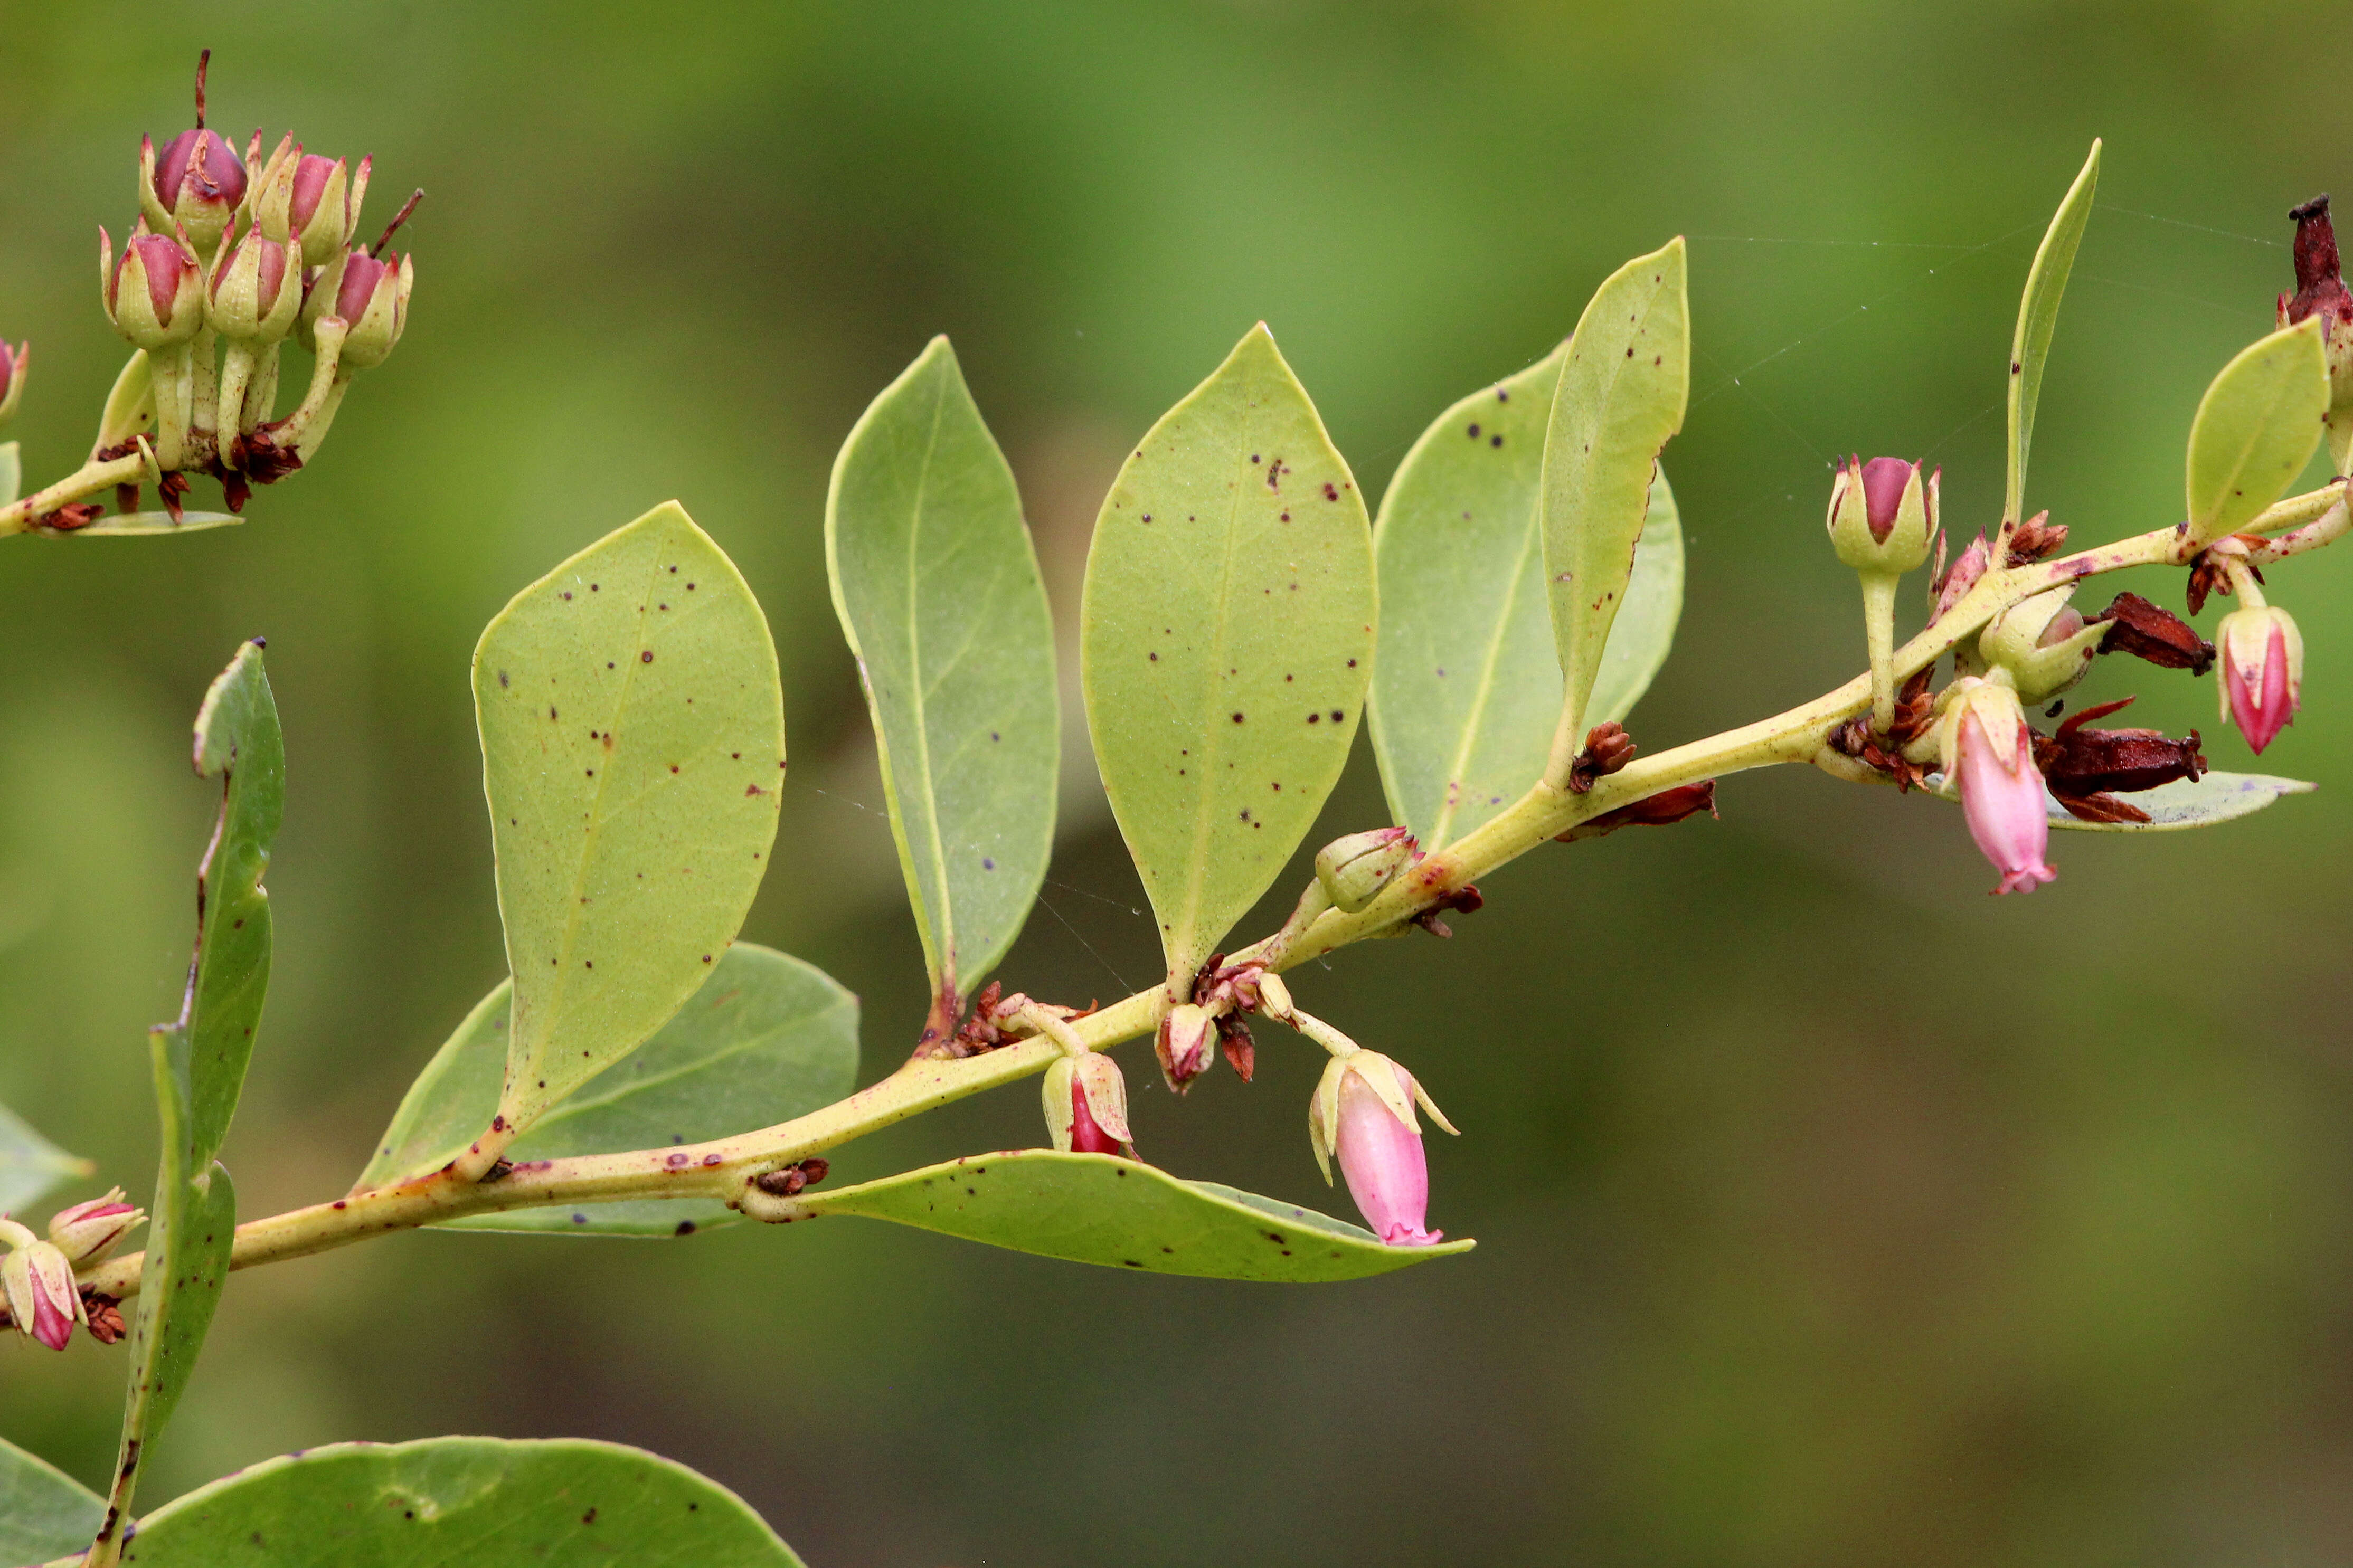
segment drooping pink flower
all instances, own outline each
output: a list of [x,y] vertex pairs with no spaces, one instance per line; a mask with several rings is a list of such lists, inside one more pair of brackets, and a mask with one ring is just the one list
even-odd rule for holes
[[1957,713],[1951,763],[1969,830],[1978,847],[2003,876],[1995,892],[2031,891],[2037,885],[2055,879],[2056,872],[2047,862],[2049,827],[2043,780],[2031,757],[2031,734],[2019,711],[2016,695],[2006,688],[1987,681],[1955,700],[1965,704]]
[[[1440,1240],[1442,1233],[1424,1228],[1429,1195],[1429,1178],[1421,1132],[1400,1118],[1358,1071],[1348,1071],[1342,1081],[1335,1152],[1349,1191],[1370,1229],[1388,1245],[1427,1245]],[[1384,1059],[1370,1065],[1369,1071],[1391,1070],[1405,1096],[1414,1093],[1414,1082],[1405,1068]]]
[[2226,616],[2216,639],[2221,652],[2223,716],[2240,728],[2252,751],[2260,754],[2292,720],[2300,704],[2303,646],[2299,630],[2285,611],[2270,606],[2249,606]]
[[0,1261],[0,1286],[4,1286],[14,1322],[18,1329],[51,1350],[63,1350],[80,1314],[80,1300],[71,1267],[62,1251],[51,1243],[37,1240],[20,1245]]

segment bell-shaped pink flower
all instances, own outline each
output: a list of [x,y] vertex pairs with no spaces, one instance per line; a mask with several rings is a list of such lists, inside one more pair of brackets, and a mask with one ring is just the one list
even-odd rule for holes
[[2299,630],[2286,612],[2272,606],[2248,606],[2227,616],[2216,637],[2222,668],[2222,714],[2241,730],[2252,751],[2260,754],[2292,720],[2300,704],[2303,645]]
[[51,1350],[63,1351],[81,1313],[81,1303],[71,1266],[61,1250],[51,1243],[35,1240],[15,1247],[0,1264],[0,1286],[4,1288],[16,1327]]
[[[1443,1233],[1425,1229],[1430,1184],[1421,1133],[1400,1120],[1360,1076],[1351,1072],[1342,1085],[1336,1154],[1349,1191],[1368,1226],[1386,1244],[1425,1245],[1440,1240]],[[1396,1068],[1401,1085],[1409,1085],[1409,1076]]]
[[1421,1133],[1413,1111],[1417,1102],[1450,1132],[1455,1131],[1408,1070],[1378,1052],[1354,1048],[1333,1058],[1319,1083],[1310,1113],[1311,1143],[1329,1179],[1328,1158],[1336,1155],[1351,1194],[1372,1232],[1389,1245],[1427,1245],[1438,1241],[1442,1234],[1425,1228],[1429,1183]]
[[2049,827],[2043,780],[2031,757],[2030,733],[2019,711],[2016,695],[2008,689],[1988,682],[1955,700],[1961,705],[1952,745],[1957,755],[1951,763],[1969,830],[1978,848],[2003,876],[1995,892],[2031,891],[2036,885],[2055,879],[2056,872],[2047,862]]

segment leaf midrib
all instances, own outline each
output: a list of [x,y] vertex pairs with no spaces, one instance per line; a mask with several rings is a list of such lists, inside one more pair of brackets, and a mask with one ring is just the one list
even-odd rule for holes
[[1460,792],[1485,709],[1492,695],[1503,647],[1527,572],[1532,552],[1540,551],[1542,535],[1541,506],[1531,506],[1523,541],[1504,600],[1498,610],[1458,750],[1449,773],[1441,782],[1442,794],[1438,814],[1434,818],[1428,849],[1433,852],[1444,847],[1460,803]]
[[[567,886],[565,921],[556,954],[557,983],[549,990],[543,1017],[552,1018],[560,1013],[573,976],[569,961],[585,906],[581,897],[587,881],[587,871],[607,822],[605,813],[605,798],[613,770],[600,767],[589,805],[590,827],[584,835],[574,874]],[[665,531],[652,535],[647,553],[648,572],[636,614],[639,647],[644,647],[648,611],[659,571]],[[617,729],[617,717],[627,710],[642,660],[625,661],[621,689],[602,720],[607,732]],[[546,1061],[549,1041],[542,1016],[532,1018],[537,1035],[530,1043],[534,1077],[558,1078],[562,1071]],[[518,987],[517,1012],[522,997]]]
[[956,972],[955,922],[933,776],[927,700],[922,666],[922,625],[918,611],[919,559],[926,498],[947,398],[944,378],[934,378],[932,415],[911,504],[906,560],[906,608],[909,698],[913,712],[916,754],[915,764],[925,842],[930,856],[934,910],[937,971],[930,976],[934,989],[952,981]]
[[[1212,737],[1205,749],[1204,777],[1198,792],[1185,901],[1171,942],[1183,947],[1187,963],[1198,961],[1199,910],[1202,885],[1208,866],[1212,803],[1218,775],[1214,765],[1223,752],[1221,732],[1214,723],[1223,686],[1217,671],[1224,668],[1227,642],[1231,624],[1231,595],[1240,529],[1239,517],[1247,478],[1239,452],[1249,444],[1250,411],[1246,403],[1239,421],[1245,439],[1235,446],[1234,478],[1226,521],[1226,537],[1220,569],[1210,668],[1196,732]],[[1270,449],[1269,462],[1281,459]]]

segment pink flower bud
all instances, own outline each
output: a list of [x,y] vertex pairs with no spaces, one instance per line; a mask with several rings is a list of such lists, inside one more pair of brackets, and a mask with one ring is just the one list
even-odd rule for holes
[[248,168],[219,132],[200,128],[186,131],[173,139],[158,155],[151,141],[142,138],[141,198],[152,226],[164,231],[185,226],[197,248],[209,252],[245,197],[248,182]]
[[2303,646],[2299,630],[2286,612],[2272,606],[2247,606],[2226,616],[2216,637],[2222,667],[2221,704],[2223,718],[2237,724],[2252,751],[2260,754],[2292,720],[2300,704]]
[[29,342],[20,342],[12,349],[4,340],[0,340],[0,420],[5,420],[14,413],[21,398],[27,369]]
[[1970,833],[1979,849],[2003,876],[1995,892],[2029,891],[2057,875],[2046,861],[2049,828],[2043,781],[2031,756],[2031,735],[2013,691],[1998,683],[1979,681],[1957,695],[1946,763],[1955,777]]
[[63,1351],[81,1313],[81,1303],[72,1268],[63,1252],[52,1243],[36,1240],[15,1248],[0,1264],[0,1286],[4,1286],[13,1320],[17,1329],[52,1350]]
[[206,318],[216,331],[231,341],[256,340],[264,343],[278,342],[290,328],[301,300],[301,250],[297,240],[272,240],[258,226],[248,226],[241,235],[234,235],[214,265]]
[[1834,483],[1828,521],[1829,532],[1841,562],[1859,571],[1905,573],[1925,563],[1936,531],[1939,474],[1923,476],[1918,464],[1894,458],[1876,458],[1866,463],[1852,456],[1840,468]]
[[1155,1037],[1155,1052],[1170,1089],[1183,1093],[1193,1079],[1213,1064],[1216,1032],[1210,1015],[1204,1008],[1189,1003],[1175,1005],[1162,1020]]
[[145,1218],[142,1211],[126,1201],[122,1190],[117,1187],[103,1196],[61,1210],[48,1221],[48,1238],[64,1253],[70,1264],[79,1269],[101,1260],[128,1232]]
[[[1425,1245],[1440,1240],[1442,1234],[1424,1228],[1429,1194],[1428,1173],[1421,1133],[1398,1116],[1359,1073],[1350,1072],[1341,1086],[1336,1154],[1350,1194],[1369,1226],[1386,1244]],[[1413,1087],[1411,1076],[1394,1063],[1383,1062],[1372,1068],[1394,1071],[1400,1088],[1409,1094]]]
[[111,241],[101,228],[102,299],[110,320],[132,344],[153,352],[187,341],[202,324],[204,299],[202,269],[194,254],[175,238],[150,232],[134,232],[119,260],[111,260]]

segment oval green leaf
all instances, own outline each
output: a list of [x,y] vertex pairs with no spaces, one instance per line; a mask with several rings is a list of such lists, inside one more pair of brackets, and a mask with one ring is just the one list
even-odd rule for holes
[[1051,850],[1060,739],[1052,620],[1012,473],[972,399],[947,339],[940,336],[876,399],[851,431],[834,465],[825,526],[834,605],[860,666],[878,742],[886,801],[934,994],[958,1004],[1005,955],[1035,900]]
[[[2317,784],[2277,776],[2209,772],[2196,781],[2178,780],[2154,789],[2119,796],[2149,815],[2149,822],[2094,823],[2076,818],[2054,800],[2045,800],[2052,827],[2090,832],[2126,833],[2181,830],[2217,825],[2253,814],[2286,795],[2313,792]],[[1942,799],[1957,801],[1957,793],[1949,781],[1939,773],[1927,779],[1926,790]]]
[[1388,1247],[1368,1231],[1308,1209],[1210,1184],[1183,1181],[1147,1164],[1107,1155],[1031,1150],[974,1156],[802,1199],[812,1214],[858,1215],[1045,1257],[1148,1272],[1275,1282],[1320,1282],[1360,1279],[1471,1249],[1470,1239],[1423,1247]]
[[102,1521],[106,1502],[87,1488],[37,1457],[0,1439],[0,1563],[33,1565],[79,1552],[90,1543]]
[[600,541],[520,594],[487,627],[474,658],[474,686],[515,1008],[501,1115],[519,1129],[647,1039],[700,987],[744,919],[775,837],[785,748],[780,684],[774,649],[759,606],[732,563],[675,503],[667,503]]
[[147,511],[126,514],[107,514],[82,527],[71,530],[42,529],[34,531],[45,537],[74,539],[90,538],[144,538],[193,532],[241,524],[247,520],[240,515],[188,510],[175,518],[167,511]]
[[1689,322],[1684,243],[1680,236],[1657,252],[1632,259],[1605,281],[1590,301],[1567,345],[1546,438],[1539,500],[1551,617],[1565,689],[1548,769],[1563,778],[1582,738],[1612,624],[1625,596],[1662,445],[1682,426],[1689,395]]
[[532,1564],[535,1568],[799,1568],[800,1559],[733,1493],[681,1465],[638,1449],[582,1439],[522,1440],[453,1436],[396,1444],[337,1444],[264,1461],[179,1498],[145,1518],[122,1560],[144,1568],[219,1568],[237,1563],[273,1568],[424,1568],[429,1564]]
[[1307,831],[1345,763],[1372,666],[1376,596],[1366,507],[1314,406],[1262,324],[1249,332],[1220,368],[1154,426],[1122,468],[1097,521],[1087,568],[1082,616],[1082,668],[1091,736],[1112,806],[1156,915],[1173,985],[1181,987],[1275,878]]
[[[854,1087],[858,1060],[857,998],[815,966],[772,950],[740,942],[729,948],[702,988],[645,1044],[553,1109],[506,1151],[515,1163],[702,1142],[791,1120],[844,1098]],[[353,1190],[393,1184],[438,1169],[462,1152],[492,1115],[501,1086],[510,1024],[511,983],[501,983],[468,1016],[412,1085]],[[668,1237],[737,1221],[742,1216],[715,1200],[638,1201],[518,1210],[452,1221],[446,1228]]]
[[2013,337],[2007,384],[2007,468],[2004,521],[2014,524],[2022,519],[2023,483],[2040,389],[2064,288],[2092,212],[2102,145],[2095,138],[2086,162],[2053,216],[2031,267]]
[[66,1181],[95,1173],[95,1163],[69,1154],[50,1142],[6,1107],[0,1105],[0,1213],[19,1214]]
[[2287,490],[2318,446],[2331,394],[2318,317],[2260,339],[2234,357],[2211,384],[2198,409],[2189,437],[2187,465],[2188,518],[2190,535],[2203,545],[2240,530]]
[[[1432,850],[1452,843],[1498,813],[1541,778],[1561,705],[1563,679],[1550,627],[1538,500],[1543,452],[1561,353],[1454,405],[1414,445],[1383,499],[1375,535],[1381,618],[1368,711],[1372,741],[1393,815]],[[1682,605],[1684,553],[1675,501],[1662,473],[1655,476],[1631,573],[1588,701],[1591,723],[1623,720],[1645,691],[1670,651]]]

